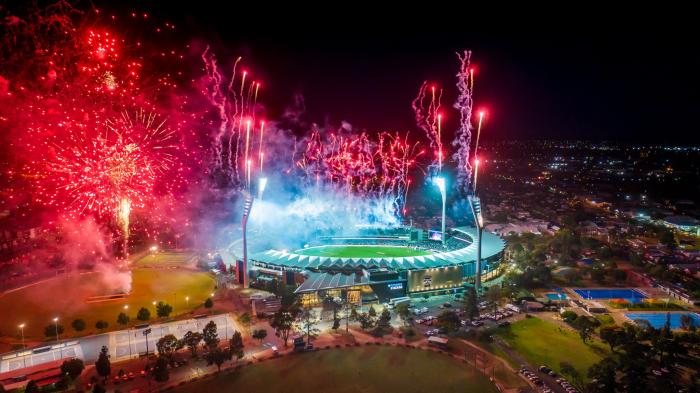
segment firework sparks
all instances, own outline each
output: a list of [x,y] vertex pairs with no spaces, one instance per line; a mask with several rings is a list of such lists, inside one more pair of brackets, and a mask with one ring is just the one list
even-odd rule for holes
[[463,54],[456,53],[460,63],[459,71],[457,74],[457,86],[459,95],[453,107],[458,110],[460,115],[459,126],[452,144],[457,149],[453,155],[453,157],[457,163],[457,184],[458,188],[462,193],[467,194],[470,192],[472,176],[472,167],[470,160],[472,125],[471,121],[472,115],[473,100],[472,96],[473,92],[473,71],[470,67],[471,55],[471,51],[464,51]]

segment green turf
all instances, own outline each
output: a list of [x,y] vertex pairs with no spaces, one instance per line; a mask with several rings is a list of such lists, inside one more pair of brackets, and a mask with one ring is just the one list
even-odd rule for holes
[[176,392],[237,392],[250,392],[265,393],[270,392],[303,393],[317,392],[332,393],[378,393],[399,392],[403,393],[436,392],[444,393],[455,392],[465,393],[474,392],[490,393],[498,391],[492,383],[483,375],[470,366],[442,354],[420,350],[394,347],[368,347],[333,349],[299,355],[292,355],[245,367],[233,374],[221,374],[210,379],[187,384],[172,390]]
[[568,329],[560,329],[555,323],[532,317],[511,324],[509,328],[497,328],[497,335],[503,339],[516,351],[521,355],[533,366],[547,365],[556,371],[560,373],[560,362],[568,362],[585,378],[588,368],[596,363],[609,353],[607,346],[597,340],[589,340],[587,344],[584,344],[578,334]]
[[189,253],[167,252],[159,252],[154,254],[148,254],[133,262],[137,267],[162,267],[181,266],[186,264],[192,260],[193,255]]
[[330,245],[326,246],[315,247],[297,250],[295,253],[303,255],[330,257],[361,258],[401,257],[428,255],[432,253],[430,251],[422,250],[418,250],[406,247],[376,246],[348,246],[344,245],[336,246]]
[[[134,269],[132,273],[132,291],[126,299],[99,303],[86,303],[86,297],[115,293],[107,289],[100,273],[91,273],[62,276],[8,293],[0,295],[0,302],[4,316],[0,320],[0,336],[13,336],[17,334],[17,324],[26,323],[25,333],[27,337],[43,339],[44,327],[50,324],[53,317],[59,317],[66,330],[66,336],[76,334],[70,325],[74,319],[79,318],[86,320],[87,329],[80,334],[98,333],[94,326],[96,321],[100,319],[109,322],[109,329],[117,329],[116,319],[119,312],[123,311],[124,305],[129,305],[128,314],[135,323],[137,310],[141,307],[147,307],[155,319],[155,311],[152,301],[165,301],[173,306],[175,314],[186,312],[202,304],[214,289],[215,282],[210,273],[173,270],[143,269]],[[186,296],[190,297],[188,309]]]

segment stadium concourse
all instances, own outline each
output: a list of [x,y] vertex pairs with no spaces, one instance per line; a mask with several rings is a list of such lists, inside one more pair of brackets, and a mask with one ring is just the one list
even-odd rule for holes
[[[390,301],[411,296],[435,295],[461,291],[475,281],[477,253],[477,229],[473,227],[459,227],[448,231],[444,246],[440,240],[425,239],[423,231],[410,228],[398,231],[371,233],[364,232],[353,236],[322,236],[305,248],[291,252],[272,249],[250,255],[248,276],[253,280],[280,280],[289,285],[297,285],[295,293],[301,296],[303,304],[313,305],[328,297],[341,298],[356,304]],[[482,282],[499,276],[505,241],[495,234],[484,232],[482,236],[481,264]]]

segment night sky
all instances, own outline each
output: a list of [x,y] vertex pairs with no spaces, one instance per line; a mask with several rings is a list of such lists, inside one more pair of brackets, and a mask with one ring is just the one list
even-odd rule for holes
[[455,74],[458,65],[454,52],[463,49],[473,49],[473,62],[476,66],[476,107],[489,111],[487,139],[533,139],[537,138],[578,139],[672,143],[700,143],[695,113],[700,101],[700,54],[695,51],[694,34],[646,25],[607,31],[605,26],[589,25],[575,29],[546,29],[534,24],[511,30],[449,31],[443,28],[458,25],[452,22],[435,25],[430,29],[397,19],[370,18],[366,21],[354,18],[313,20],[283,19],[257,19],[251,11],[250,17],[236,18],[224,10],[213,12],[211,7],[174,6],[165,8],[147,2],[138,5],[158,17],[170,19],[179,24],[179,30],[216,46],[218,53],[232,58],[242,55],[258,78],[262,75],[265,102],[271,118],[280,114],[298,92],[304,96],[309,119],[320,124],[338,124],[342,119],[367,130],[416,130],[410,105],[423,79],[434,80],[447,91],[442,107],[448,107],[446,130],[453,129],[456,114],[453,110]]

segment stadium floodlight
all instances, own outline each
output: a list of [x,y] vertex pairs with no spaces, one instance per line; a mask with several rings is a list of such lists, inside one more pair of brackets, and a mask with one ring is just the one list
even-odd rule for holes
[[247,265],[247,222],[252,208],[254,197],[248,193],[245,193],[244,202],[242,221],[243,245],[243,265],[242,272],[239,271],[239,278],[242,273],[243,281],[243,285],[246,289],[248,284],[247,273],[248,272]]
[[475,290],[478,292],[481,286],[481,256],[482,242],[483,220],[481,209],[480,201],[479,197],[473,195],[469,195],[468,200],[475,221],[477,232],[477,254],[476,263],[475,286]]
[[437,186],[440,191],[442,200],[442,219],[441,230],[442,230],[441,239],[444,247],[446,239],[445,230],[446,204],[446,183],[444,177],[437,177],[432,180]]
[[258,185],[258,199],[261,200],[262,200],[263,194],[267,184],[268,180],[266,177],[261,177],[263,178],[259,178]]

